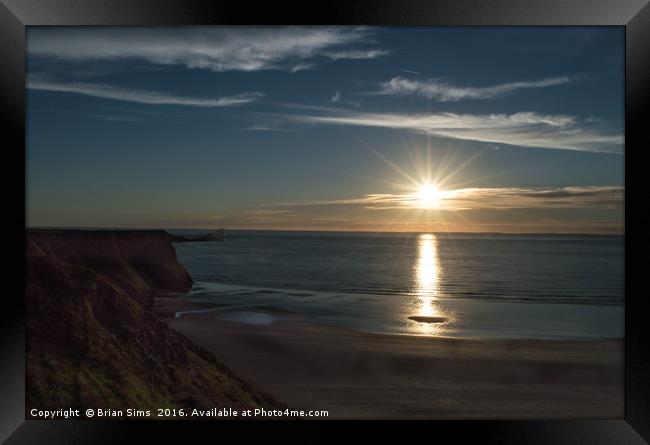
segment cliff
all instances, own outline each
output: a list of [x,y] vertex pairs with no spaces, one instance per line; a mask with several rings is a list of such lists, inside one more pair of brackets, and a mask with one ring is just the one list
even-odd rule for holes
[[27,237],[27,259],[43,256],[64,264],[83,266],[108,278],[131,297],[147,307],[152,307],[154,294],[162,292],[181,292],[192,286],[192,279],[184,267],[177,262],[175,250],[167,240],[168,234],[162,230],[126,230],[120,231],[102,230],[29,230]]
[[141,409],[230,407],[236,409],[284,406],[249,382],[240,379],[210,353],[192,343],[151,312],[153,297],[158,293],[180,292],[192,285],[191,277],[178,261],[165,231],[106,231],[28,230],[26,234],[27,408],[56,409],[63,407],[124,409],[128,407]]

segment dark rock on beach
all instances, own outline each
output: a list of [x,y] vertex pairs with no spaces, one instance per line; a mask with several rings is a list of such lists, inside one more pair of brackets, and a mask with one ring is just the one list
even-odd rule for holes
[[417,322],[426,323],[441,323],[447,321],[447,317],[437,316],[410,316],[409,319]]

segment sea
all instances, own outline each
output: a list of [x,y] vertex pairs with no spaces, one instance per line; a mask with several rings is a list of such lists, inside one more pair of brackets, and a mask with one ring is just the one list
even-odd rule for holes
[[[624,337],[624,236],[532,234],[399,233],[306,232],[225,230],[225,240],[218,242],[191,242],[175,244],[178,258],[196,281],[186,299],[212,303],[214,307],[202,311],[214,312],[217,318],[254,325],[273,324],[284,314],[293,314],[313,322],[371,333],[471,338],[526,338],[579,340],[620,338]],[[197,231],[170,231],[186,235]]]

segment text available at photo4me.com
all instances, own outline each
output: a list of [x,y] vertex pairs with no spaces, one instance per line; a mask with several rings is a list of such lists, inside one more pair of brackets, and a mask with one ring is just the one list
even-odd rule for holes
[[195,409],[173,408],[159,408],[155,410],[130,408],[124,409],[115,409],[89,408],[84,410],[71,408],[53,410],[33,408],[29,413],[33,419],[45,419],[104,418],[209,418],[293,418],[328,417],[330,413],[326,410],[299,410],[286,408],[282,410],[276,409],[265,409],[261,408],[240,410],[229,408]]

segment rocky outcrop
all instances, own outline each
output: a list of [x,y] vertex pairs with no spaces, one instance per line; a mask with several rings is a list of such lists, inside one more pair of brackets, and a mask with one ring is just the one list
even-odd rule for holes
[[162,292],[180,292],[193,283],[186,270],[177,262],[175,252],[164,231],[99,231],[29,230],[26,235],[27,387],[27,408],[58,409],[62,407],[123,409],[129,407],[142,409],[230,407],[236,409],[284,406],[251,383],[240,379],[210,353],[194,344],[171,328],[150,310],[153,296]]

